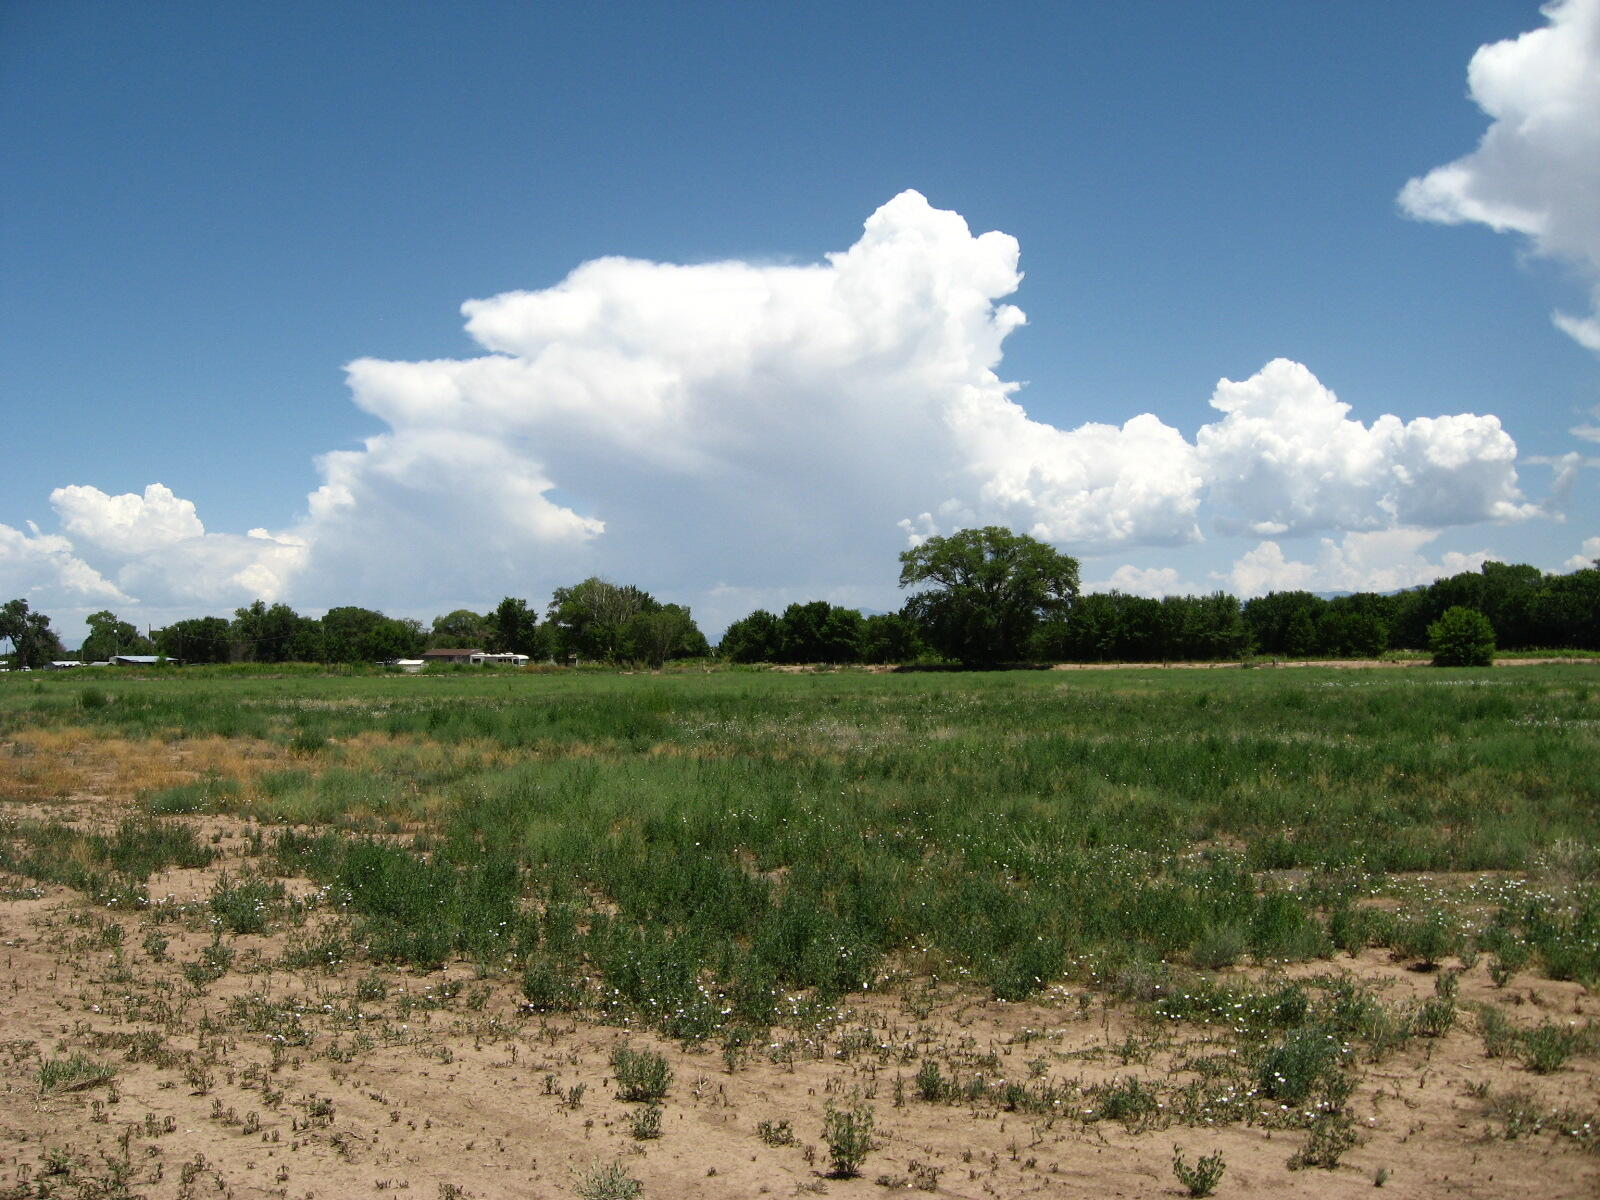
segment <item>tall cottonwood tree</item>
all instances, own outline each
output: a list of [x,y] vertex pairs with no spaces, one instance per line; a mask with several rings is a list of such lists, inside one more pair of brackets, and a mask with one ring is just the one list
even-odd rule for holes
[[1078,561],[1033,538],[995,525],[932,538],[900,555],[900,586],[932,585],[909,599],[904,612],[920,625],[925,640],[937,650],[968,665],[990,665],[1023,657],[1031,634],[1042,620],[1066,613],[1079,591]]

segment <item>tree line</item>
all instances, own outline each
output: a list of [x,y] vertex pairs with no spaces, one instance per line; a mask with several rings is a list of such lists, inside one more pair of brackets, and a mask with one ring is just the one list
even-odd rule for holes
[[[1362,592],[1326,597],[1303,591],[1275,592],[1243,602],[1226,592],[1155,599],[1116,592],[1080,594],[1077,561],[1030,537],[990,526],[930,539],[900,555],[900,586],[915,589],[898,613],[867,613],[821,600],[788,605],[781,614],[760,609],[729,625],[715,654],[733,663],[870,663],[951,662],[974,666],[1021,662],[1220,661],[1255,654],[1289,657],[1364,657],[1427,647],[1442,618],[1456,609],[1482,615],[1484,636],[1500,649],[1600,649],[1600,564],[1568,574],[1547,574],[1532,566],[1487,562],[1481,568],[1394,593]],[[226,618],[211,616],[178,621],[146,637],[107,610],[91,615],[81,658],[92,662],[118,654],[155,653],[188,663],[275,662],[368,663],[415,657],[430,647],[521,653],[535,661],[661,664],[670,660],[708,657],[714,653],[686,607],[663,603],[639,587],[592,578],[555,590],[543,613],[512,596],[485,614],[461,608],[424,623],[350,605],[332,609],[318,619],[301,615],[285,604],[257,601]],[[10,640],[12,665],[37,667],[65,654],[45,615],[14,599],[0,608],[0,641]]]

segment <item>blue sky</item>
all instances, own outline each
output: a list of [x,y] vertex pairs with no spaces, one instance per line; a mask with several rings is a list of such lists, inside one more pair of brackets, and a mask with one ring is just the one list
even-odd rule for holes
[[[821,596],[882,609],[896,604],[894,555],[910,538],[990,519],[1041,532],[1083,559],[1085,579],[1140,589],[1395,586],[1494,556],[1562,570],[1600,531],[1591,411],[1600,405],[1600,350],[1551,320],[1592,313],[1597,278],[1595,108],[1596,4],[1292,5],[220,4],[21,2],[0,9],[0,395],[14,438],[0,482],[0,594],[28,596],[66,628],[101,606],[151,621],[233,608],[260,593],[312,611],[352,601],[416,616],[530,596],[595,570],[691,603],[713,629],[753,607]],[[1516,113],[1579,107],[1571,128],[1442,182],[1408,214],[1396,198],[1408,181],[1473,153],[1493,121],[1466,75],[1478,48],[1537,30],[1578,73],[1568,95],[1539,55],[1497,68]],[[1332,421],[1320,385],[1348,406],[1349,454],[1279,456],[1279,434]],[[640,263],[569,286],[589,316],[552,325],[538,294],[609,255]],[[1308,372],[1271,374],[1224,429],[1212,392],[1284,358]],[[482,381],[415,365],[489,353],[529,369]],[[469,337],[459,306],[524,290],[494,310],[513,333]],[[1015,238],[1023,280],[1005,285],[1007,247],[963,240],[941,214]],[[368,374],[363,408],[343,369],[358,359],[408,366]],[[873,245],[862,222],[910,188],[927,200],[890,209]],[[1498,439],[1482,426],[1410,424],[1469,414],[1499,419]],[[821,265],[861,242],[857,267]],[[1385,413],[1407,432],[1365,437]],[[1166,431],[1125,432],[1142,412]],[[1124,433],[1072,438],[1088,422]]]

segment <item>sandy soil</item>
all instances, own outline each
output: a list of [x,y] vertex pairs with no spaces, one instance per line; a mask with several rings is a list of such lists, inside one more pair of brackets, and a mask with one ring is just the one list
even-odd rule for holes
[[[1403,1197],[1574,1197],[1600,1194],[1600,1153],[1548,1130],[1510,1137],[1488,1100],[1523,1093],[1530,1112],[1600,1107],[1600,1074],[1592,1057],[1542,1077],[1507,1059],[1489,1059],[1467,1013],[1444,1038],[1419,1039],[1366,1071],[1352,1102],[1362,1140],[1334,1170],[1288,1168],[1305,1132],[1235,1124],[1191,1128],[1158,1116],[1143,1127],[916,1100],[911,1080],[922,1057],[1015,1079],[1046,1078],[1082,1086],[1130,1075],[1170,1082],[1179,1063],[1207,1050],[1204,1027],[1159,1028],[1129,1005],[1070,986],[1036,1003],[1008,1004],[914,980],[843,1007],[832,1025],[802,1036],[783,1030],[729,1062],[716,1044],[692,1051],[636,1030],[523,1011],[514,980],[481,977],[465,962],[433,974],[378,973],[361,963],[292,971],[278,961],[304,928],[233,938],[232,969],[202,988],[182,974],[211,941],[203,901],[218,870],[247,867],[250,827],[238,821],[201,818],[222,859],[207,871],[174,872],[151,883],[171,919],[93,908],[73,892],[0,879],[0,1089],[0,1197],[338,1197],[400,1192],[443,1198],[579,1196],[586,1171],[617,1162],[652,1197],[858,1196],[931,1194],[949,1197],[1166,1197],[1186,1195],[1171,1171],[1175,1145],[1191,1160],[1216,1150],[1226,1158],[1219,1197],[1365,1197],[1378,1179]],[[1505,1004],[1518,1024],[1600,1017],[1600,1005],[1579,986],[1523,976],[1496,990],[1481,963],[1462,975],[1460,1000]],[[628,1127],[642,1106],[617,1100],[608,1057],[621,1044],[664,1052],[676,1076],[663,1108],[660,1138],[638,1141]],[[855,1180],[828,1178],[821,1123],[827,1102],[870,1104],[878,1143]],[[1290,975],[1352,971],[1394,999],[1431,994],[1434,981],[1372,952],[1355,959],[1296,965]],[[74,1090],[42,1090],[40,1065],[77,1053],[115,1068],[111,1079]],[[105,822],[105,806],[7,805],[6,813]],[[795,1141],[774,1145],[760,1133],[786,1121]]]

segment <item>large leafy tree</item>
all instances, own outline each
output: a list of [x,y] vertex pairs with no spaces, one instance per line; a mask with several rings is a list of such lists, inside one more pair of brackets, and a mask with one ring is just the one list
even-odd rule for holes
[[493,619],[467,609],[459,609],[435,618],[432,623],[428,643],[431,648],[464,648],[473,649],[485,647],[494,639],[495,626]]
[[1495,631],[1487,617],[1477,610],[1463,606],[1455,606],[1448,609],[1428,629],[1429,646],[1435,666],[1491,666],[1495,649]]
[[269,606],[259,599],[249,606],[237,609],[230,630],[231,656],[237,660],[258,662],[323,661],[324,655],[322,627],[318,621],[300,615],[287,605],[278,603]]
[[86,617],[86,623],[90,631],[80,650],[80,658],[86,662],[105,661],[118,654],[151,654],[156,649],[151,641],[140,633],[134,625],[120,619],[111,611],[103,610]]
[[1036,539],[995,525],[932,538],[901,554],[900,586],[932,585],[909,599],[905,610],[921,627],[925,640],[938,651],[969,665],[990,665],[1020,658],[1035,627],[1043,620],[1066,613],[1079,590],[1078,562]]
[[789,605],[780,619],[779,660],[792,663],[853,663],[859,659],[862,616],[857,610],[835,606],[824,600]]
[[898,613],[881,613],[865,617],[861,623],[858,645],[860,661],[877,664],[906,663],[917,658],[922,648],[916,623]]
[[588,659],[614,662],[625,656],[628,626],[637,616],[659,610],[662,606],[649,593],[630,585],[618,585],[597,577],[591,577],[572,587],[555,589],[547,613],[558,647],[565,653]]
[[202,617],[178,621],[155,633],[155,644],[160,653],[187,664],[227,663],[230,655],[229,623],[221,617]]
[[18,598],[0,605],[0,640],[9,640],[12,648],[12,666],[19,668],[26,667],[35,669],[65,654],[59,639],[50,626],[50,619],[45,613],[30,610],[26,600]]
[[[537,612],[529,608],[525,600],[506,596],[486,620],[489,629],[488,642],[492,650],[498,653],[521,653],[536,659],[543,659],[550,654],[548,630],[540,625]],[[461,641],[452,644],[465,647],[472,643]]]
[[321,618],[321,661],[347,663],[379,662],[411,656],[421,651],[427,636],[420,623],[412,619],[392,619],[378,611],[352,606],[332,608]]
[[706,639],[695,624],[687,607],[668,603],[653,611],[638,614],[629,622],[626,632],[627,649],[631,657],[659,668],[668,659],[706,656],[710,652]]
[[747,616],[730,624],[724,632],[718,648],[719,655],[726,660],[737,663],[779,662],[782,640],[782,628],[778,617],[766,610],[757,610]]

